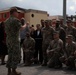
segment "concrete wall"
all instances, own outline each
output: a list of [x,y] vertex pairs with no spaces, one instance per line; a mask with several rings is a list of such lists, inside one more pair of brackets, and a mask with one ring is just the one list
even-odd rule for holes
[[30,24],[30,11],[29,13],[25,13],[24,19],[25,17],[26,23],[28,21]]
[[[35,29],[36,28],[36,24],[42,24],[40,23],[41,19],[47,20],[48,18],[47,13],[40,13],[32,12],[28,12],[26,13],[25,14],[25,19],[27,22],[28,20],[30,24],[31,25],[29,26],[34,25]],[[35,17],[32,17],[32,13],[34,16]]]
[[[30,25],[34,25],[36,28],[36,24],[41,24],[41,21],[40,23],[41,19],[47,20],[48,18],[47,14],[42,13],[38,13],[32,12],[30,13]],[[31,16],[33,13],[34,15],[34,17]]]

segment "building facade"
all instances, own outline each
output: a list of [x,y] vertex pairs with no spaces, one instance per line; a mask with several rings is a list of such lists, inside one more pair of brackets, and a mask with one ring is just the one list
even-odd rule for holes
[[[20,21],[21,18],[25,18],[26,22],[29,22],[31,27],[31,25],[34,25],[36,28],[36,24],[42,24],[40,23],[41,19],[46,20],[48,19],[48,15],[46,11],[37,10],[29,9],[24,9],[19,7],[15,7],[18,9],[19,14],[18,18]],[[9,18],[10,15],[9,10],[10,12],[10,8],[3,10],[0,11],[0,22],[4,21],[8,18]]]
[[30,22],[30,25],[32,25],[36,26],[36,24],[42,24],[40,22],[42,19],[47,20],[48,18],[47,12],[43,11],[35,10],[30,9],[26,11],[25,16],[25,20]]

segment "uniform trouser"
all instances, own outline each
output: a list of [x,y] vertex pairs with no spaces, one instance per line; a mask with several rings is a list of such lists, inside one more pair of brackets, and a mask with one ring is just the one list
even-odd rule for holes
[[59,58],[60,58],[60,53],[54,53],[53,55],[48,62],[48,67],[51,67],[60,66],[58,65],[62,66],[62,64]]
[[[17,66],[18,65],[21,59],[21,50],[20,50],[18,45],[16,46],[17,45],[10,47],[11,44],[8,46],[8,61],[7,61],[7,65],[6,66],[8,68],[16,69],[17,68]],[[10,48],[9,47],[10,47]]]
[[72,56],[68,57],[68,59],[66,61],[66,65],[71,68],[75,68],[75,64],[74,60],[75,60],[74,56]]
[[29,64],[30,63],[31,64],[32,63],[31,59],[33,58],[33,52],[28,50],[29,51],[25,52],[25,63]]
[[75,66],[75,61],[74,63],[75,57],[73,56],[69,56],[66,60],[66,56],[65,58],[64,56],[60,58],[61,62],[63,63],[70,68],[74,68]]
[[47,49],[49,45],[50,44],[44,44],[42,45],[43,57],[43,63],[46,64],[47,64]]

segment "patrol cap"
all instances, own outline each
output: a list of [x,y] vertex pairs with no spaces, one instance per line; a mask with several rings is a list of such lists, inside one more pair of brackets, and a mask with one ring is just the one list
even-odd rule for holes
[[43,21],[46,23],[49,21],[47,20]]
[[41,18],[41,22],[44,22],[43,18],[42,20]]
[[59,23],[60,21],[61,20],[57,20],[56,23]]
[[71,38],[69,39],[73,39],[73,36],[72,35],[68,35],[67,34],[66,39]]
[[68,36],[66,36],[66,39],[68,39]]
[[65,22],[70,23],[72,22],[72,20],[68,20]]
[[58,34],[59,34],[59,31],[54,31],[53,35]]

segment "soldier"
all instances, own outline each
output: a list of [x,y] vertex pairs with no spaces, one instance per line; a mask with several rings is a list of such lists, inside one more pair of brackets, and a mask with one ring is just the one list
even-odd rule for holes
[[25,53],[25,66],[28,66],[32,64],[32,60],[34,57],[35,44],[35,40],[31,37],[30,38],[30,33],[28,31],[26,34],[26,37],[23,43],[23,50]]
[[49,59],[47,65],[48,63],[48,67],[53,68],[61,68],[62,66],[62,64],[59,59],[63,54],[63,42],[59,37],[59,32],[56,31],[53,36],[54,36],[54,40],[51,41],[47,50],[48,55]]
[[66,35],[72,35],[73,36],[73,40],[76,41],[76,29],[73,25],[72,27],[72,22],[73,21],[69,20],[67,22]]
[[44,26],[44,21],[45,20],[41,19],[41,28],[45,27]]
[[47,52],[46,52],[50,42],[53,38],[53,32],[54,32],[53,28],[50,27],[48,20],[45,21],[45,26],[42,30],[43,41],[42,45],[43,55],[43,62],[42,66],[46,66],[47,64]]
[[75,64],[74,60],[75,62],[75,57],[74,53],[76,52],[76,44],[73,40],[73,36],[71,35],[67,35],[66,40],[66,44],[65,48],[64,55],[61,59],[62,62],[66,64],[68,70],[69,69],[74,70],[75,68]]
[[59,37],[63,42],[63,48],[65,48],[65,43],[66,39],[64,38],[66,38],[66,34],[65,29],[60,26],[60,22],[58,21],[56,22],[56,26],[55,30],[58,31],[59,31]]
[[21,30],[25,29],[26,25],[22,26],[21,27],[21,22],[17,19],[18,15],[18,12],[16,8],[11,8],[10,12],[10,16],[5,22],[5,29],[7,37],[6,36],[6,41],[8,49],[8,59],[6,67],[8,68],[8,75],[11,75],[12,72],[12,75],[20,75],[21,73],[16,71],[18,63],[20,62],[21,57],[21,53],[19,39],[19,30]]

